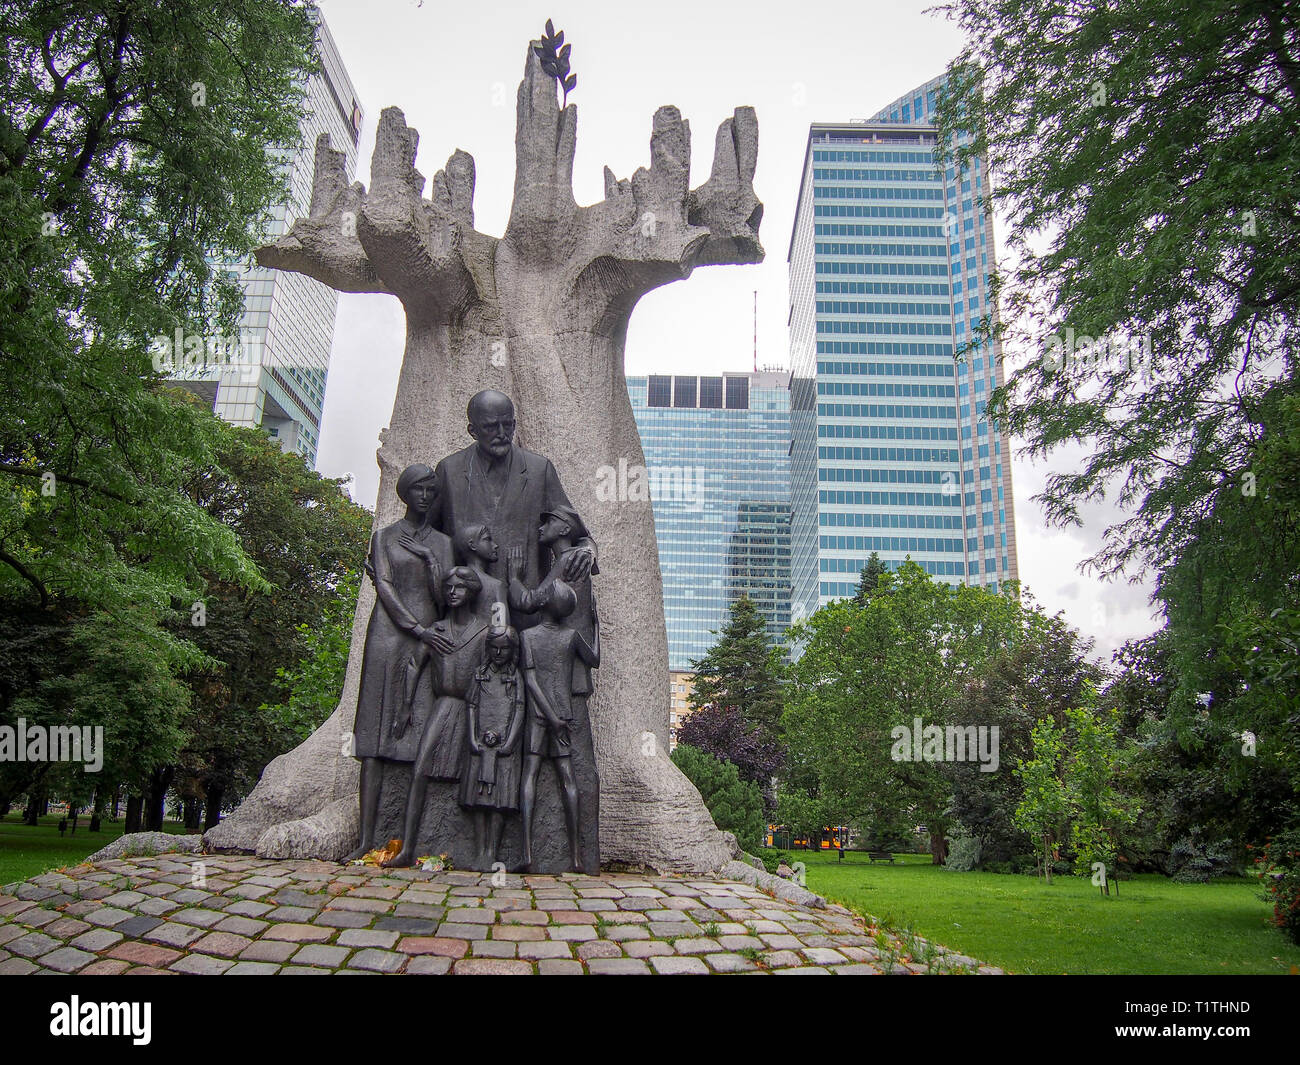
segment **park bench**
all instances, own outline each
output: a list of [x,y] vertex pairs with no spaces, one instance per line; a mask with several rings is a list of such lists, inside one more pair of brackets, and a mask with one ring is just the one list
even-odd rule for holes
[[887,851],[868,851],[869,860],[873,863],[880,861],[886,861],[890,863],[896,862],[891,852]]

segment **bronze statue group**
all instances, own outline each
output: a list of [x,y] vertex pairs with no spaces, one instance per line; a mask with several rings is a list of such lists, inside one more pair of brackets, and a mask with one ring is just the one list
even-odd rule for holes
[[378,594],[366,636],[352,750],[361,763],[361,840],[353,859],[375,848],[384,761],[412,765],[400,852],[384,863],[401,867],[414,863],[429,779],[458,782],[458,802],[474,821],[474,867],[491,870],[498,862],[507,815],[519,814],[522,830],[522,871],[534,867],[534,819],[538,776],[543,760],[552,760],[559,781],[571,870],[585,871],[580,845],[581,792],[571,763],[575,738],[591,739],[586,706],[599,656],[599,624],[590,579],[596,571],[594,543],[548,460],[514,445],[514,406],[504,393],[488,389],[471,398],[467,412],[472,445],[430,466],[412,464],[398,477],[397,494],[406,505],[405,516],[373,534],[367,568]]

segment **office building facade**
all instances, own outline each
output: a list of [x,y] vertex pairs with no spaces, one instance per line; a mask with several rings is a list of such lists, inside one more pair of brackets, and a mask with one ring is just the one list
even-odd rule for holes
[[766,619],[773,641],[789,626],[789,398],[787,373],[772,371],[701,376],[649,375],[626,379],[644,450],[660,556],[671,671],[683,673],[714,643],[734,601],[747,594]]
[[[188,367],[175,376],[175,382],[205,397],[219,416],[237,425],[263,427],[287,451],[301,454],[309,465],[315,466],[338,300],[336,291],[302,274],[265,269],[253,264],[235,270],[245,295],[238,357],[224,366],[217,360],[207,367]],[[314,173],[315,142],[320,133],[329,133],[332,148],[345,152],[347,180],[354,179],[363,114],[335,43],[322,17],[317,20],[317,49],[322,69],[308,79],[301,146],[283,158],[291,194],[290,202],[275,209],[267,239],[273,241],[285,233],[293,219],[308,216]]]
[[890,105],[868,121],[811,125],[789,254],[791,379],[792,608],[796,619],[855,591],[860,572],[873,550],[893,569],[909,556],[937,579],[996,588],[1018,576],[1008,439],[990,425],[984,413],[989,393],[1003,381],[999,346],[970,347],[981,316],[997,313],[990,303],[989,274],[994,262],[992,216],[986,205],[987,169],[979,159],[963,170],[936,169],[933,115],[943,79],[936,79]]

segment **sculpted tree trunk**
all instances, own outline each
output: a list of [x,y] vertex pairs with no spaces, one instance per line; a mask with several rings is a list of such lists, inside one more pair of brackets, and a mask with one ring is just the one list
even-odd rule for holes
[[[458,149],[433,179],[430,199],[421,199],[425,180],[414,168],[418,136],[395,107],[381,113],[369,188],[346,185],[341,154],[318,141],[311,215],[257,255],[262,265],[305,273],[340,291],[392,293],[401,300],[407,317],[407,341],[392,417],[377,454],[381,472],[376,529],[401,516],[395,478],[410,462],[432,463],[467,445],[465,404],[481,388],[500,388],[516,402],[519,445],[549,457],[598,546],[603,658],[590,708],[601,787],[601,861],[639,863],[662,869],[713,870],[732,858],[735,842],[717,830],[696,790],[668,759],[668,669],[661,580],[651,507],[644,499],[608,500],[609,469],[645,465],[624,378],[624,348],[629,317],[641,294],[689,275],[696,265],[761,262],[758,228],[763,210],[751,187],[757,155],[757,122],[752,108],[740,108],[718,128],[711,178],[697,189],[689,189],[690,130],[675,107],[661,107],[653,118],[650,167],[620,181],[606,168],[604,201],[579,208],[571,191],[577,108],[559,106],[556,86],[531,46],[517,100],[516,177],[510,221],[501,239],[473,229],[474,161]],[[252,849],[270,857],[338,857],[356,844],[358,765],[348,752],[365,630],[375,598],[368,581],[360,596],[344,693],[337,712],[303,745],[272,763],[242,807],[206,837],[210,846]]]

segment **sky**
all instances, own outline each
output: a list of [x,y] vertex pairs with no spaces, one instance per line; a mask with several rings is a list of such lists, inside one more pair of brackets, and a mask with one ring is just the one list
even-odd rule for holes
[[[416,167],[428,180],[458,147],[476,160],[475,227],[499,236],[508,218],[514,173],[515,96],[529,41],[539,36],[548,16],[571,44],[578,122],[573,188],[579,205],[602,200],[605,164],[621,179],[648,164],[651,121],[658,106],[675,104],[692,126],[692,188],[708,179],[716,127],[740,105],[754,106],[760,127],[755,190],[765,206],[761,234],[767,257],[760,265],[698,268],[690,278],[648,293],[633,312],[626,348],[627,373],[715,373],[752,369],[755,357],[755,292],[757,296],[757,361],[762,366],[788,367],[788,284],[786,259],[809,124],[863,119],[941,72],[962,47],[960,30],[927,0],[827,0],[807,6],[758,0],[730,4],[664,0],[648,3],[573,0],[542,5],[508,0],[448,5],[428,0],[318,0],[365,112],[356,178],[369,185],[369,162],[380,110],[397,105],[420,136]],[[1096,640],[1096,656],[1106,660],[1123,641],[1155,630],[1148,581],[1101,581],[1079,567],[1099,547],[1104,529],[1123,515],[1107,502],[1084,510],[1082,528],[1047,528],[1035,496],[1051,469],[1069,469],[1080,449],[1031,463],[1013,440],[1013,477],[1020,576],[1038,602]],[[322,421],[318,468],[326,476],[354,475],[353,498],[373,508],[379,480],[374,452],[391,412],[405,336],[404,314],[394,296],[342,294]]]

